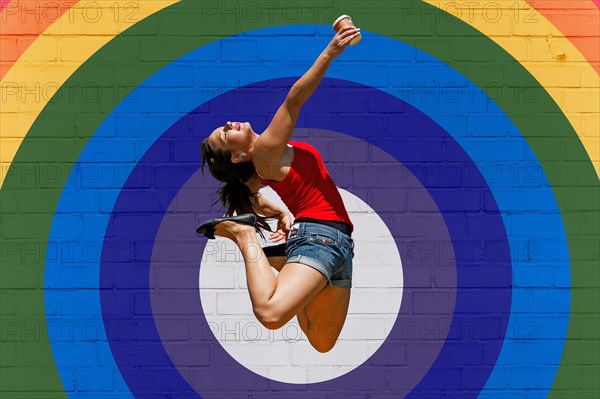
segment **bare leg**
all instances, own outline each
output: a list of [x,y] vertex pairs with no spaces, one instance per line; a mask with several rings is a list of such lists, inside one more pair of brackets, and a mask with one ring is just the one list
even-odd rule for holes
[[315,348],[321,352],[326,352],[332,349],[336,342],[342,329],[346,319],[350,300],[351,289],[345,287],[331,286],[324,289],[313,298],[306,307],[306,313],[307,317],[310,321],[309,335],[313,339],[312,343]]
[[244,258],[248,288],[254,312],[258,320],[266,327],[272,329],[280,328],[303,308],[327,283],[326,277],[314,268],[298,263],[289,263],[282,268],[278,276],[276,277],[258,241],[254,227],[230,221],[224,221],[216,225],[215,235],[223,236],[233,240],[238,246]]
[[[345,322],[350,296],[350,289],[338,287],[325,287],[310,300],[296,315],[299,326],[308,339],[310,344],[317,350],[322,353],[327,352],[332,349],[335,344]],[[269,262],[273,268],[280,272],[286,261],[286,256],[276,256],[268,258]],[[310,309],[311,319],[309,320],[307,309]]]
[[298,312],[296,316],[301,329],[307,337],[311,343],[312,344],[311,339],[310,341],[309,333],[310,323],[306,314],[306,306],[302,308],[300,312]]
[[[308,339],[310,344],[317,350],[322,353],[327,352],[332,349],[335,344],[345,322],[350,296],[350,289],[338,287],[325,287],[310,300],[296,315],[299,326]],[[286,261],[286,256],[275,256],[267,258],[273,268],[280,272]],[[307,309],[310,309],[311,319],[309,320]]]
[[284,256],[274,256],[272,257],[267,257],[268,261],[272,267],[276,269],[279,273],[280,272],[285,263],[285,262],[287,258]]
[[301,328],[314,348],[320,352],[327,352],[332,349],[335,344],[345,322],[349,305],[351,288],[331,286],[325,288],[315,295],[307,305],[296,315]]

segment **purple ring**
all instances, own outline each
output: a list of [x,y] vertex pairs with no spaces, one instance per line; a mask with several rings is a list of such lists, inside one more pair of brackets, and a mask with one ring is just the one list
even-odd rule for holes
[[[428,167],[447,171],[453,166],[472,167],[472,163],[462,149],[452,145],[452,138],[422,113],[394,97],[365,86],[333,79],[325,79],[318,90],[325,91],[332,84],[340,100],[329,105],[309,100],[303,109],[307,119],[299,119],[297,127],[316,127],[328,130],[340,130],[383,149],[406,166],[428,190],[439,209],[452,239],[451,252],[466,247],[472,252],[459,251],[456,270],[458,279],[456,287],[440,287],[436,290],[414,288],[409,301],[403,301],[400,320],[406,320],[411,315],[435,314],[440,304],[445,306],[452,301],[451,291],[455,290],[456,304],[452,322],[447,331],[434,337],[447,339],[432,367],[413,365],[407,353],[407,345],[415,350],[426,350],[427,335],[406,343],[406,333],[396,325],[378,352],[364,365],[334,380],[311,385],[303,397],[319,397],[333,389],[361,390],[403,393],[410,396],[438,389],[460,389],[461,368],[477,365],[468,375],[474,386],[482,386],[494,366],[502,343],[510,308],[511,287],[507,285],[496,287],[488,274],[491,267],[510,281],[510,257],[503,224],[495,202],[487,205],[489,212],[463,211],[472,198],[490,190],[476,168],[468,183],[446,177],[432,182]],[[214,352],[209,349],[197,354],[198,367],[179,370],[174,366],[157,332],[150,302],[150,264],[155,238],[172,198],[199,168],[198,138],[188,137],[189,126],[205,135],[229,117],[226,113],[216,116],[204,114],[211,107],[236,112],[232,96],[237,90],[203,105],[177,123],[152,146],[132,173],[115,206],[111,219],[121,226],[126,219],[131,229],[117,230],[116,236],[106,239],[102,256],[101,284],[112,280],[115,289],[102,291],[101,297],[104,317],[115,360],[135,397],[151,397],[151,391],[185,393],[197,398],[186,380],[222,381],[229,390],[234,382],[241,385],[230,391],[273,390],[274,397],[300,388],[295,385],[269,381],[235,365],[228,374],[222,369],[211,373]],[[406,134],[414,134],[409,128],[418,128],[422,135],[418,140],[407,139],[398,131],[388,137],[376,136],[386,128],[372,117],[379,109],[369,109],[369,115],[360,115],[358,110],[351,116],[337,117],[332,114],[350,106],[356,108],[361,96],[369,96],[369,107],[381,107],[384,112],[401,113]],[[406,218],[398,212],[386,211],[369,201],[396,237],[401,236]],[[272,113],[273,103],[252,103],[255,114],[250,120],[256,131],[261,131],[267,120],[259,112]],[[255,92],[293,83],[296,79],[277,79],[240,89]],[[420,373],[425,375],[410,393],[395,381],[409,373]],[[160,161],[166,142],[181,150],[175,166]],[[344,183],[338,176],[336,183],[362,198],[361,191],[368,193],[368,187],[360,187],[354,179]],[[120,268],[118,254],[125,249],[133,250],[136,264]],[[153,187],[139,187],[140,178],[150,169],[154,171]],[[496,253],[494,259],[487,259],[483,252],[487,240],[495,243]],[[128,325],[139,329],[129,337],[110,333]],[[442,159],[441,142],[447,146],[455,163],[449,164]],[[371,186],[378,178],[383,186],[399,176],[371,176]],[[437,271],[430,276],[430,281],[445,281],[444,271]],[[405,282],[408,288],[419,278],[406,271]],[[427,221],[426,212],[413,216],[413,223]],[[190,219],[190,224],[214,214],[208,212]],[[172,340],[185,340],[192,337],[176,336]],[[490,327],[499,333],[489,336]],[[389,372],[390,386],[384,385]],[[138,188],[128,188],[137,180]],[[474,326],[465,333],[466,324]],[[130,309],[131,302],[135,305],[133,315]],[[457,191],[456,186],[469,188]],[[239,110],[248,109],[244,103]],[[401,252],[404,265],[406,255]],[[429,230],[423,229],[424,238]],[[336,171],[331,168],[335,180]]]
[[[153,245],[150,279],[152,308],[162,314],[178,315],[172,318],[160,317],[155,318],[158,331],[173,363],[179,370],[183,370],[203,353],[211,353],[211,365],[215,371],[228,367],[235,367],[237,363],[213,337],[198,297],[198,273],[207,239],[198,239],[194,232],[194,209],[211,203],[213,194],[219,186],[215,181],[206,181],[198,170],[180,189],[164,216]],[[319,149],[322,154],[345,154],[335,158],[342,161],[352,151],[357,154],[368,154],[380,161],[389,158],[389,162],[373,162],[373,170],[394,166],[403,178],[392,191],[389,187],[369,188],[369,194],[384,212],[379,214],[391,232],[397,225],[402,232],[394,237],[398,248],[414,249],[416,245],[423,245],[425,231],[428,244],[451,243],[443,218],[434,202],[419,182],[407,169],[381,150],[353,137],[327,130],[315,129],[303,129],[297,129],[294,134]],[[409,391],[418,383],[435,360],[446,338],[447,330],[437,326],[451,326],[454,301],[446,301],[438,306],[422,294],[429,283],[429,274],[432,265],[413,253],[405,253],[402,267],[407,280],[404,285],[404,296],[410,298],[416,294],[419,299],[416,304],[411,299],[404,301],[394,327],[395,334],[411,335],[410,339],[399,337],[393,351],[378,350],[367,362],[375,368],[396,363],[399,357],[408,356],[420,367],[407,373],[401,380],[402,390]],[[361,173],[364,163],[327,163],[333,179],[340,187],[356,193],[367,203],[367,196],[365,190],[349,188],[350,179],[346,176]],[[397,198],[394,194],[419,196],[420,211],[432,213],[420,218],[427,223],[405,223],[420,217],[412,215],[392,212],[397,205],[389,201]],[[443,290],[454,290],[456,279],[454,258],[446,256],[435,260],[435,270],[440,270],[438,281]],[[439,333],[435,340],[430,339],[411,350],[410,342],[416,328],[430,331],[436,327]],[[210,378],[191,377],[188,383],[199,392],[208,384],[215,388],[220,379],[210,374]],[[191,340],[183,342],[176,340],[169,343],[169,337],[182,337],[188,327],[194,332]],[[418,306],[437,314],[413,313],[410,306]],[[173,319],[188,320],[190,326],[183,322],[173,323]],[[223,389],[229,386],[228,378],[223,378]],[[205,397],[210,399],[213,392],[207,392]],[[354,377],[349,376],[346,385]]]

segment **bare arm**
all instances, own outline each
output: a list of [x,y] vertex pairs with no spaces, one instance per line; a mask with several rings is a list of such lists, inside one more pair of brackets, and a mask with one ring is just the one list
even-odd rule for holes
[[289,213],[285,210],[277,206],[266,199],[259,193],[257,193],[257,203],[255,203],[253,207],[256,213],[269,217],[277,219],[277,227],[276,231],[270,234],[269,239],[274,242],[287,241],[287,236],[289,232],[291,224],[291,218]]
[[288,213],[286,211],[278,207],[266,199],[258,192],[261,186],[259,178],[255,175],[246,183],[252,192],[256,193],[257,201],[253,205],[253,209],[259,214],[268,217],[279,218]]
[[341,54],[349,42],[358,34],[356,28],[349,26],[340,30],[306,73],[294,83],[285,100],[278,110],[267,128],[256,142],[253,155],[255,163],[262,164],[276,162],[280,159],[293,132],[302,106],[317,88],[333,59]]
[[266,217],[275,218],[279,219],[287,214],[285,210],[278,207],[274,204],[266,199],[259,193],[257,193],[258,201],[254,206],[254,210],[258,213],[263,215]]

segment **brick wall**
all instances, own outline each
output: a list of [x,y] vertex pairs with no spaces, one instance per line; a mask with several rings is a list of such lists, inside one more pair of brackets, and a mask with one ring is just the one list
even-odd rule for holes
[[[126,398],[138,387],[137,396],[165,399],[195,397],[191,387],[164,389],[163,354],[172,357],[182,380],[209,398],[305,397],[378,399],[410,396],[447,399],[476,396],[487,380],[486,398],[594,398],[598,397],[599,224],[597,173],[600,162],[598,79],[598,8],[592,1],[400,2],[288,2],[188,2],[156,1],[36,2],[15,0],[1,3],[2,93],[0,162],[2,171],[0,381],[2,398]],[[294,138],[317,146],[342,192],[356,227],[355,285],[348,319],[335,351],[319,356],[296,329],[285,327],[271,339],[261,326],[263,342],[248,340],[252,318],[242,264],[232,249],[234,262],[188,263],[197,258],[194,225],[218,211],[197,208],[197,198],[209,198],[215,186],[208,177],[198,178],[190,196],[180,195],[174,177],[192,175],[200,160],[192,140],[200,141],[205,133],[191,129],[207,119],[216,125],[248,116],[257,127],[266,126],[273,113],[249,113],[253,90],[243,91],[245,76],[294,77],[304,72],[332,37],[328,21],[347,12],[363,30],[363,41],[335,60],[325,77],[360,82],[406,101],[406,107],[380,101],[368,90],[340,90],[331,79],[306,106]],[[189,131],[174,139],[154,140],[189,111],[233,88],[244,95],[229,103],[214,102],[186,121]],[[170,208],[169,223],[188,232],[181,241],[148,239],[144,232],[157,228],[156,219]],[[501,219],[509,239],[510,268],[492,256],[503,237],[487,227]],[[227,374],[232,364],[220,345],[260,376],[272,378],[256,382],[242,372]],[[308,384],[342,375],[363,362],[364,377],[345,376],[344,386]],[[349,119],[362,138],[345,137],[325,125]],[[437,141],[411,105],[451,133]],[[477,302],[482,294],[497,298],[509,291],[514,308],[509,320],[503,303]],[[110,218],[123,185],[147,200],[120,202],[121,211]],[[459,314],[460,323],[451,326],[454,308],[471,299],[468,310]],[[269,99],[274,112],[287,88],[283,85]],[[373,234],[385,227],[396,232],[410,225],[411,235]],[[434,219],[453,227],[429,237]],[[200,300],[213,332],[209,331],[193,304]],[[290,27],[286,33],[272,34],[254,31],[273,26]],[[131,34],[114,51],[115,35],[129,29]],[[464,261],[463,275],[440,261]],[[141,365],[147,365],[144,383],[132,377]],[[386,339],[394,361],[377,351]],[[183,56],[167,73],[159,73],[164,64]],[[170,246],[166,256],[154,258],[162,244]],[[509,336],[500,356],[492,349]],[[445,341],[442,359],[428,375]],[[203,344],[212,332],[220,343]],[[531,75],[515,75],[515,64]],[[407,46],[392,50],[390,39]],[[479,185],[479,173],[493,190]],[[110,276],[98,263],[109,262]],[[471,89],[470,80],[489,97]],[[137,164],[152,149],[154,157]],[[224,391],[234,381],[242,388]],[[133,91],[152,75],[155,80]],[[96,62],[78,70],[92,56]],[[408,126],[400,137],[397,125]],[[401,153],[403,163],[389,156]],[[465,151],[474,162],[463,161]]]

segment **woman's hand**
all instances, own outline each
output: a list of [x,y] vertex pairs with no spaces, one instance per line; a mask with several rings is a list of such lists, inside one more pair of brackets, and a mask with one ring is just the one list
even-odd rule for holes
[[269,239],[273,242],[279,242],[283,240],[283,242],[287,242],[287,238],[290,228],[291,224],[291,220],[288,212],[282,212],[278,220],[277,228],[276,232],[271,233]]
[[338,31],[331,41],[327,47],[325,51],[327,54],[333,58],[335,58],[341,54],[349,43],[352,40],[359,35],[360,29],[350,25],[347,25]]

